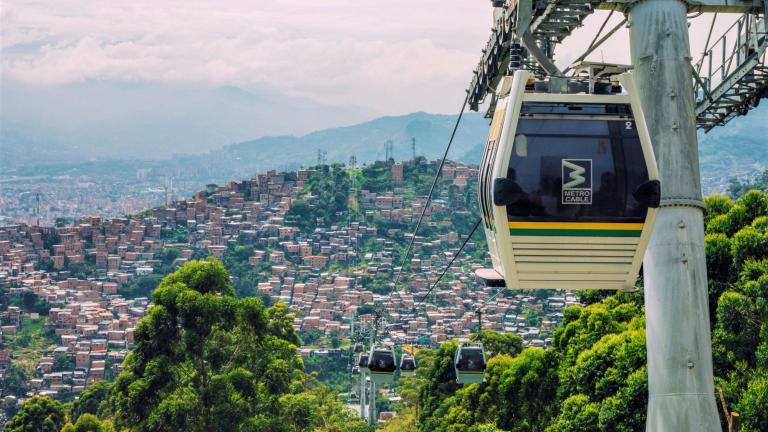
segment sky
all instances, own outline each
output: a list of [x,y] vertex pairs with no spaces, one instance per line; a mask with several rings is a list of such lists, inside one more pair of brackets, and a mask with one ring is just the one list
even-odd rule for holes
[[[234,86],[247,89],[268,88],[286,96],[307,98],[323,104],[359,106],[379,114],[401,114],[416,111],[455,113],[462,102],[466,87],[488,37],[491,20],[490,2],[482,0],[392,0],[381,2],[358,0],[216,0],[136,0],[132,1],[2,0],[0,7],[0,77],[5,84],[12,81],[34,86],[58,86],[87,81],[126,83],[140,82],[199,87]],[[592,16],[555,54],[560,66],[568,65],[586,47],[606,13],[601,11]],[[591,56],[591,60],[628,63],[630,54],[625,29]],[[694,59],[701,53],[701,37],[693,36]],[[692,30],[710,25],[707,17],[696,18]],[[613,23],[622,18],[614,14]]]

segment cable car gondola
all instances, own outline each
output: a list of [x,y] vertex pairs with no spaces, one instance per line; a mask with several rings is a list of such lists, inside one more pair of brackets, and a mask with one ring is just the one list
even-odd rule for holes
[[397,367],[395,357],[394,348],[372,347],[369,356],[368,367],[369,373],[371,377],[371,381],[377,384],[384,383],[392,383],[394,380],[394,374]]
[[486,366],[486,361],[485,352],[482,343],[473,344],[469,343],[461,343],[457,349],[454,361],[455,370],[457,383],[461,384],[470,383],[479,383],[483,382],[483,376]]
[[360,372],[364,373],[368,373],[369,355],[365,353],[361,353],[358,357],[358,361],[357,366]]
[[399,367],[401,376],[404,377],[411,377],[415,376],[415,372],[417,365],[415,358],[409,355],[402,355]]
[[528,71],[520,70],[502,80],[479,174],[480,207],[493,268],[479,270],[476,274],[488,284],[516,289],[600,289],[633,290],[661,197],[655,158],[635,87],[630,74],[620,75],[625,94],[560,94],[529,91],[531,75]]

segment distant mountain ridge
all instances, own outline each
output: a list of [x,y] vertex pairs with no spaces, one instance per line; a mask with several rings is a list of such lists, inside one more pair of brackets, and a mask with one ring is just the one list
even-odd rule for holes
[[[13,158],[15,164],[58,162],[58,154],[69,155],[69,160],[140,159],[145,160],[170,158],[179,154],[201,154],[231,143],[246,140],[256,136],[290,133],[307,133],[329,125],[347,125],[373,118],[379,114],[361,107],[341,105],[327,105],[303,98],[287,96],[269,88],[245,89],[231,86],[209,87],[175,86],[146,83],[120,83],[105,81],[88,81],[56,86],[32,86],[4,78],[0,82],[0,147],[4,153],[31,144],[40,151],[33,155],[22,152]],[[10,166],[0,159],[0,167]]]
[[[226,146],[219,150],[211,153],[215,156],[227,157],[244,162],[250,161],[256,163],[264,161],[266,155],[274,165],[305,164],[317,163],[317,150],[325,151],[326,160],[330,162],[348,162],[351,156],[355,156],[359,163],[371,162],[385,158],[385,146],[388,141],[392,142],[394,160],[410,160],[413,155],[412,143],[415,139],[415,152],[431,159],[442,155],[447,144],[456,119],[456,115],[429,114],[422,111],[401,116],[387,116],[351,126],[320,130],[301,136],[270,136]],[[478,113],[469,113],[464,115],[451,147],[449,158],[462,159],[475,148],[484,142],[488,126],[488,120]]]
[[[414,138],[416,154],[431,159],[442,157],[457,116],[417,112],[399,116],[387,116],[348,126],[323,129],[298,136],[288,135],[269,136],[228,145],[200,154],[177,154],[169,158],[157,160],[127,159],[125,168],[131,177],[140,166],[162,169],[170,168],[199,172],[201,183],[209,181],[219,182],[251,176],[269,169],[288,170],[316,164],[318,160],[318,150],[324,152],[325,161],[348,163],[353,155],[359,164],[385,159],[385,144],[391,140],[394,160],[410,160],[413,154],[411,143]],[[703,189],[705,194],[725,191],[729,177],[743,178],[755,175],[768,168],[768,106],[760,106],[745,117],[735,119],[725,127],[718,128],[708,134],[699,133],[699,142]],[[479,163],[490,123],[482,113],[464,113],[448,158],[469,163]],[[0,167],[4,169],[15,159],[22,159],[28,164],[45,151],[38,143],[20,140],[25,145],[9,149],[3,146]],[[48,157],[55,156],[64,171],[76,154],[64,150],[48,153]],[[222,89],[232,97],[250,99],[258,96],[236,89]],[[51,174],[50,168],[26,170],[25,174]],[[95,161],[93,167],[115,163],[115,158],[101,162]],[[5,129],[3,136],[4,142],[13,132]]]
[[[401,116],[380,117],[371,121],[350,126],[320,130],[303,136],[270,136],[226,146],[219,150],[211,152],[211,156],[228,160],[235,165],[252,163],[262,167],[287,167],[312,164],[317,162],[317,150],[324,150],[328,162],[348,162],[350,156],[354,155],[360,163],[384,158],[384,145],[388,140],[392,140],[395,160],[406,160],[411,158],[411,139],[416,138],[416,153],[431,159],[441,156],[448,141],[456,116],[417,112]],[[700,159],[704,194],[726,191],[728,179],[734,177],[743,178],[752,176],[768,168],[768,120],[768,107],[762,105],[745,117],[735,119],[725,127],[718,128],[707,134],[699,133]],[[449,158],[469,163],[479,163],[489,127],[489,120],[479,113],[467,113],[463,117],[452,146]]]

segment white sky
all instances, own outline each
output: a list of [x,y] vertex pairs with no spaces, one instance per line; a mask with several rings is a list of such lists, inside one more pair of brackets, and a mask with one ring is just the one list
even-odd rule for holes
[[[0,1],[0,71],[2,78],[37,85],[59,85],[89,80],[128,82],[140,81],[199,86],[235,85],[247,89],[268,86],[288,95],[308,97],[323,103],[362,106],[387,115],[418,111],[456,113],[489,33],[491,9],[488,0],[391,0],[385,1],[351,0],[232,0],[226,1],[188,0],[78,1],[72,0]],[[557,53],[558,64],[566,65],[586,47],[606,13],[598,12]],[[625,29],[604,47],[596,51],[589,59],[628,63],[630,54]],[[710,18],[705,15],[693,21],[692,56],[698,60]],[[620,14],[614,14],[614,23],[621,19]]]

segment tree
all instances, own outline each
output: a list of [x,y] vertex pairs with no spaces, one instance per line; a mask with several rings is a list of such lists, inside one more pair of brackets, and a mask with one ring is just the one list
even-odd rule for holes
[[72,419],[78,419],[84,414],[91,414],[104,416],[108,411],[108,406],[107,401],[112,388],[112,383],[102,380],[86,388],[72,404],[71,415]]
[[569,397],[563,402],[560,413],[553,423],[547,427],[546,432],[589,432],[597,430],[600,411],[599,405],[590,401],[589,397],[581,394],[577,394]]
[[123,295],[127,298],[146,297],[150,296],[151,292],[158,286],[163,277],[161,274],[152,273],[152,274],[141,275],[131,279],[128,283],[121,285],[118,290],[119,294]]
[[25,395],[27,389],[26,387],[29,377],[25,371],[18,367],[11,366],[5,373],[4,379],[0,384],[3,390],[3,394],[8,394],[20,397]]
[[[300,342],[293,329],[293,316],[285,304],[279,303],[267,310],[260,299],[252,298],[237,299],[229,283],[229,275],[219,260],[211,258],[201,261],[192,261],[165,277],[152,295],[154,305],[136,327],[135,349],[124,361],[125,370],[116,378],[110,398],[116,429],[170,431],[229,431],[233,430],[276,431],[305,430],[292,428],[282,420],[285,416],[323,412],[317,404],[328,403],[328,398],[313,398],[304,391],[321,391],[314,387],[309,388],[302,361],[296,353],[296,345]],[[360,421],[340,410],[333,419],[321,415],[322,424],[339,428],[360,425]],[[298,421],[294,425],[314,424],[310,418],[306,424]]]
[[76,365],[74,357],[66,355],[57,355],[54,360],[52,368],[53,372],[59,372],[66,371],[74,369]]
[[706,207],[705,220],[705,225],[709,223],[715,217],[728,213],[733,206],[733,202],[728,196],[714,194],[704,199]]
[[484,347],[488,353],[494,355],[503,354],[511,356],[515,356],[523,350],[523,339],[512,333],[502,333],[491,330],[482,330],[482,342]]
[[109,420],[101,421],[97,416],[87,413],[79,417],[74,425],[69,422],[60,432],[114,432],[114,428],[112,424]]
[[8,432],[59,432],[66,422],[66,414],[63,404],[55,400],[45,397],[35,396],[27,401],[16,415],[12,419],[5,423],[5,430]]
[[754,378],[750,381],[740,396],[740,400],[735,406],[735,410],[740,413],[741,423],[741,430],[745,432],[760,432],[768,430],[768,371],[762,370],[755,374]]
[[552,348],[529,348],[519,351],[522,344],[514,335],[483,331],[483,342],[489,355],[505,351],[490,358],[481,384],[465,385],[459,388],[455,385],[452,360],[456,347],[455,342],[444,343],[437,351],[421,350],[419,355],[434,360],[422,362],[414,384],[420,384],[419,415],[419,431],[460,431],[503,430],[517,432],[536,430],[547,431],[639,430],[644,423],[647,387],[645,337],[641,295],[614,294],[585,307],[569,307],[564,310],[562,324],[554,331]]

